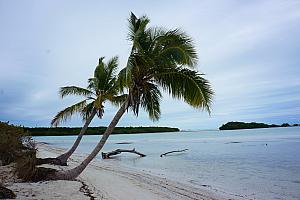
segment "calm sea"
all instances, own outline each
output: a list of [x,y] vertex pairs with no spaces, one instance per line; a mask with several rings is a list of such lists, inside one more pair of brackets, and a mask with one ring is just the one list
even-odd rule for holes
[[[103,161],[149,172],[181,182],[191,184],[197,187],[206,187],[223,192],[242,196],[246,199],[269,199],[300,200],[300,127],[291,127],[289,128],[277,128],[229,131],[207,131],[166,133],[123,135],[111,135],[103,150],[104,152],[119,148],[130,149],[134,148],[148,156],[141,158],[133,154],[122,154],[113,159]],[[36,137],[35,140],[46,142],[61,147],[69,148],[77,136],[59,136],[57,137]],[[98,136],[85,136],[77,152],[89,153],[96,144],[100,137]],[[175,150],[186,149],[190,149],[184,153],[179,153],[166,156],[161,158],[159,155],[165,152]],[[131,144],[115,144],[120,142],[128,142]]]

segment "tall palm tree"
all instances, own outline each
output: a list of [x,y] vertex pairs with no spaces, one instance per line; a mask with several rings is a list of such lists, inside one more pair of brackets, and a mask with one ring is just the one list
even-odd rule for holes
[[73,86],[61,87],[59,93],[62,99],[63,98],[68,95],[76,95],[85,97],[85,99],[75,104],[70,106],[59,112],[53,119],[51,123],[52,126],[57,126],[61,123],[69,119],[72,115],[76,113],[80,113],[85,123],[72,147],[68,151],[61,155],[56,158],[62,163],[60,164],[66,164],[67,160],[74,152],[78,146],[81,140],[89,125],[95,116],[96,115],[100,118],[102,118],[104,111],[104,102],[109,101],[114,105],[120,105],[126,99],[126,95],[118,95],[118,88],[116,75],[117,71],[118,63],[118,58],[116,57],[111,58],[106,64],[103,61],[104,57],[99,58],[99,63],[94,72],[94,77],[88,80],[88,87],[84,88]]
[[120,71],[118,82],[120,86],[125,86],[128,91],[128,95],[127,99],[122,105],[117,112],[97,145],[91,153],[81,164],[74,168],[63,172],[57,172],[49,178],[56,179],[74,179],[79,175],[100,151],[116,125],[127,109],[133,110],[134,114],[138,115],[140,107],[144,108],[151,120],[158,120],[160,116],[160,101],[162,97],[161,90],[168,92],[172,97],[181,99],[193,107],[199,109],[203,109],[210,112],[213,92],[208,81],[198,72],[194,68],[197,62],[197,54],[191,38],[181,31],[177,29],[168,31],[162,28],[146,28],[149,22],[148,18],[144,16],[138,19],[133,13],[129,20],[129,39],[132,43],[132,47],[128,62],[126,67]]

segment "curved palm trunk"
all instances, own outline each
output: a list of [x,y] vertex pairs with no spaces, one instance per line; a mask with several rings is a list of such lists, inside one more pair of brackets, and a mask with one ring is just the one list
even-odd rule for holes
[[118,111],[115,115],[113,119],[102,136],[101,140],[99,141],[97,145],[88,157],[78,166],[72,169],[62,172],[64,171],[59,171],[49,176],[48,178],[54,180],[72,180],[79,176],[81,173],[94,158],[95,158],[102,148],[107,140],[109,136],[113,131],[113,130],[125,112],[128,106],[128,100],[122,104],[122,105]]
[[94,117],[96,113],[96,111],[94,108],[91,114],[87,119],[77,138],[72,147],[65,153],[55,158],[61,161],[60,162],[64,165],[68,164],[67,163],[68,158],[72,155],[77,148],[81,140],[89,125]]

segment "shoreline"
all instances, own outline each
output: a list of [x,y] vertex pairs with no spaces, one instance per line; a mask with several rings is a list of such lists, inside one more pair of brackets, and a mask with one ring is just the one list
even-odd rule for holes
[[[159,199],[163,200],[167,199],[178,200],[199,200],[197,199],[207,200],[240,199],[238,196],[226,194],[219,194],[218,192],[203,188],[197,188],[164,178],[159,177],[148,173],[122,167],[102,162],[99,160],[94,160],[75,181],[49,181],[34,183],[15,183],[6,186],[18,194],[16,199],[47,199],[51,200],[64,199],[92,199],[115,200],[129,200],[138,199],[148,200]],[[65,151],[65,149],[56,147],[38,142],[38,157],[53,157]],[[63,170],[71,168],[79,164],[82,159],[86,156],[82,154],[75,154],[69,161],[69,166],[64,167],[60,166],[46,165],[41,165],[44,167],[48,167]]]

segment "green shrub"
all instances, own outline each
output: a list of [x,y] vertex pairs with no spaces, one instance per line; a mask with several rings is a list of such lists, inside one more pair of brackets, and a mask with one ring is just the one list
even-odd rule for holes
[[45,179],[46,175],[55,171],[54,169],[40,168],[36,166],[37,159],[36,156],[36,148],[35,144],[22,127],[15,126],[4,122],[0,122],[0,159],[3,165],[9,164],[16,161],[16,173],[19,178],[25,181],[37,181]]
[[22,150],[24,147],[22,143],[26,135],[23,129],[23,128],[15,126],[9,124],[4,122],[0,122],[0,161],[1,159],[3,165],[6,165],[17,160],[18,157],[22,155]]

